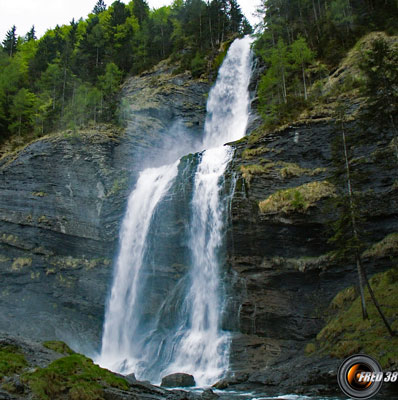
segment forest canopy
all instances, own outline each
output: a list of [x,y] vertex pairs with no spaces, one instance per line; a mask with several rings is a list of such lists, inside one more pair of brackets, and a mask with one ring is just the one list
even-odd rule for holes
[[[257,54],[265,66],[265,71],[259,83],[259,110],[268,126],[274,126],[292,121],[303,109],[308,108],[311,101],[316,101],[321,92],[322,79],[326,77],[336,69],[342,59],[361,37],[372,31],[384,31],[388,34],[396,34],[398,30],[398,1],[392,0],[262,0],[259,10],[262,20],[255,48]],[[321,86],[316,91],[316,82]],[[308,90],[311,85],[312,90],[310,95]]]
[[102,0],[98,0],[87,19],[72,20],[68,25],[58,26],[47,31],[43,37],[37,39],[34,27],[23,36],[17,36],[15,26],[11,27],[3,41],[0,50],[0,142],[12,136],[34,132],[38,136],[59,129],[74,129],[86,125],[89,121],[114,122],[117,118],[118,95],[121,82],[127,75],[139,73],[169,57],[181,64],[181,70],[191,70],[196,77],[206,71],[208,55],[218,50],[221,43],[234,35],[241,35],[251,32],[251,26],[243,15],[236,0],[175,0],[172,5],[151,10],[145,0],[132,0],[126,4],[117,0],[108,8]]

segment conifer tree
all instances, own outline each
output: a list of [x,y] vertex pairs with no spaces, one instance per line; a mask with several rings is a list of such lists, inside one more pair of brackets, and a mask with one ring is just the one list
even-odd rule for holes
[[148,18],[149,12],[149,7],[146,1],[144,0],[134,0],[133,9],[134,16],[138,19],[140,26],[141,26],[144,21]]
[[95,6],[94,5],[93,13],[97,15],[101,13],[106,10],[106,5],[103,0],[98,0]]
[[16,27],[14,24],[11,29],[7,32],[5,40],[3,41],[3,45],[5,50],[9,55],[11,58],[15,53],[17,48],[17,44]]
[[376,122],[379,128],[390,128],[394,136],[394,146],[397,163],[398,161],[398,131],[397,126],[398,102],[398,90],[397,86],[398,78],[398,50],[391,45],[383,38],[372,41],[371,48],[364,53],[362,59],[360,66],[366,77],[365,93],[367,96],[367,110],[362,117],[365,123],[372,121]]
[[31,29],[26,35],[25,37],[26,41],[37,40],[36,33],[34,25],[33,25]]

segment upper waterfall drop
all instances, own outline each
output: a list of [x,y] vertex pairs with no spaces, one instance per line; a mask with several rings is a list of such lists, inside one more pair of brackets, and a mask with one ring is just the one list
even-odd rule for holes
[[[151,239],[151,232],[156,234],[156,214],[169,193],[174,181],[179,182],[178,160],[175,164],[143,170],[130,196],[120,235],[120,249],[115,268],[113,284],[105,315],[101,354],[96,361],[106,368],[125,374],[134,372],[138,379],[146,379],[158,383],[167,373],[184,372],[194,375],[197,385],[202,386],[212,384],[223,376],[228,369],[229,355],[229,335],[221,329],[221,319],[224,302],[223,284],[220,279],[221,251],[224,239],[227,197],[222,194],[224,173],[233,155],[233,150],[223,144],[239,139],[245,135],[249,117],[250,99],[248,88],[251,74],[251,38],[247,37],[233,41],[222,65],[216,82],[209,95],[203,147],[207,149],[198,155],[199,163],[190,165],[196,168],[193,184],[185,242],[188,256],[177,262],[187,265],[187,271],[179,275],[178,281],[170,284],[159,302],[159,296],[153,293],[157,265],[163,261],[153,260],[159,255],[157,251],[163,244]],[[148,301],[150,295],[156,297],[157,310]],[[187,183],[182,177],[179,186]],[[172,202],[174,197],[170,194],[168,201]]]
[[233,42],[223,63],[219,71],[217,82],[210,92],[207,104],[207,114],[205,126],[204,147],[206,149],[222,146],[226,143],[241,139],[245,135],[249,116],[250,96],[248,88],[250,83],[252,63],[251,48],[252,38],[248,36],[242,39],[238,39]]

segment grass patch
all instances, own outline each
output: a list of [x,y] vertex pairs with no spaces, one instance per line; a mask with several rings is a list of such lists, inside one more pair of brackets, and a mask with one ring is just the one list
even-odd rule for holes
[[392,233],[379,242],[375,243],[368,249],[363,253],[363,257],[373,257],[378,258],[395,255],[398,251],[398,233]]
[[43,192],[32,192],[32,196],[39,197],[43,197],[47,196],[47,193]]
[[11,270],[14,271],[19,271],[26,267],[30,267],[32,264],[32,259],[30,258],[24,258],[20,257],[20,258],[15,259],[11,267]]
[[305,175],[311,176],[315,176],[320,174],[326,171],[326,168],[319,168],[313,169],[303,168],[298,165],[298,164],[283,162],[278,162],[277,165],[281,167],[279,171],[280,174],[283,179],[302,176]]
[[262,146],[257,148],[249,149],[245,149],[242,153],[242,158],[246,160],[249,160],[262,155],[269,153],[279,153],[280,151],[275,150],[275,149]]
[[71,355],[76,353],[65,343],[61,341],[47,341],[43,343],[43,346],[60,354]]
[[[379,361],[383,368],[389,368],[398,366],[398,337],[391,338],[388,333],[376,309],[371,301],[368,291],[366,289],[366,302],[370,320],[363,320],[362,315],[360,299],[354,288],[350,287],[337,294],[331,303],[329,310],[331,316],[327,324],[318,335],[315,343],[318,350],[338,358],[344,358],[355,353],[362,352],[374,357]],[[398,267],[385,272],[375,275],[370,281],[372,287],[385,315],[392,325],[393,331],[398,329]]]
[[243,177],[248,184],[250,184],[252,180],[255,175],[261,175],[269,173],[272,169],[274,165],[273,163],[268,163],[264,165],[255,164],[251,165],[242,165],[240,168]]
[[[309,169],[300,167],[298,164],[290,163],[282,161],[274,162],[264,159],[265,164],[260,164],[242,165],[240,168],[242,175],[248,184],[252,181],[253,177],[257,175],[263,175],[268,174],[275,169],[282,179],[286,179],[305,175],[310,176],[315,176],[321,174],[327,170],[324,168]],[[248,154],[258,154],[254,152]],[[264,148],[254,149],[255,150],[259,150]]]
[[316,347],[315,344],[311,343],[308,343],[305,348],[305,352],[307,355],[311,355],[312,354],[316,351]]
[[0,378],[1,380],[4,376],[8,376],[19,372],[28,365],[26,360],[24,356],[21,352],[16,346],[10,345],[0,345]]
[[271,213],[282,212],[286,213],[292,211],[304,212],[318,201],[324,198],[333,196],[335,193],[335,186],[326,181],[316,181],[293,188],[278,191],[269,196],[266,200],[259,202],[260,213]]
[[91,359],[79,354],[72,354],[68,356],[55,361],[45,368],[39,368],[34,372],[23,375],[23,381],[29,385],[36,398],[43,400],[54,400],[67,398],[71,400],[99,400],[104,398],[103,393],[104,388],[109,386],[128,391],[129,385],[123,378],[118,377],[109,371],[101,368],[93,363]]

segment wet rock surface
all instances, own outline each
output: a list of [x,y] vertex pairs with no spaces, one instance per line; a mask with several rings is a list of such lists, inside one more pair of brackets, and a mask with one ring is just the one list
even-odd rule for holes
[[177,155],[173,154],[179,140],[178,151],[187,143],[191,144],[200,140],[205,116],[205,105],[209,84],[203,81],[193,80],[189,74],[174,74],[175,68],[163,62],[156,70],[127,80],[123,88],[124,116],[128,128],[122,130],[109,126],[94,126],[80,132],[66,132],[38,140],[16,153],[7,155],[0,160],[0,330],[35,338],[64,340],[74,348],[86,354],[94,354],[99,348],[105,304],[112,277],[113,260],[117,251],[120,224],[124,214],[128,195],[140,171],[145,168],[145,160],[157,160],[160,164]]

